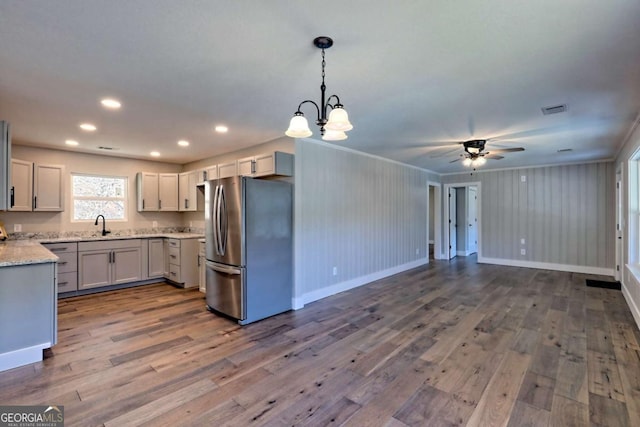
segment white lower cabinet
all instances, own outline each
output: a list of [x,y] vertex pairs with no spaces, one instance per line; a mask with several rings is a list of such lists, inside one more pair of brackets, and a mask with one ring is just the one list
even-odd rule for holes
[[78,289],[82,290],[137,281],[142,279],[142,260],[141,239],[129,239],[126,240],[82,242],[78,243]]
[[164,263],[165,265],[164,246],[164,239],[160,238],[155,239],[148,239],[148,278],[154,278],[163,277],[165,272]]
[[184,239],[166,239],[167,244],[166,249],[167,250],[165,267],[167,270],[165,277],[169,280],[186,288],[199,286],[198,255],[198,238]]
[[60,294],[75,291],[78,289],[77,280],[77,242],[69,242],[67,243],[49,243],[43,244],[47,249],[59,257],[57,264],[57,278],[58,282],[57,293]]
[[206,293],[206,261],[205,242],[199,242],[198,266],[199,272],[199,290],[204,293]]

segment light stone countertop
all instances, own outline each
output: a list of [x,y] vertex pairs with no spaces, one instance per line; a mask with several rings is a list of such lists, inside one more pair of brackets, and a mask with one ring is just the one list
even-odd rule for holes
[[55,243],[78,242],[91,241],[114,240],[137,239],[160,238],[185,239],[203,238],[203,235],[198,233],[185,233],[179,232],[177,233],[157,233],[135,234],[126,234],[120,235],[116,233],[105,236],[98,235],[94,236],[71,236],[51,238],[33,239],[39,243]]
[[58,262],[58,257],[45,248],[41,243],[61,243],[91,241],[114,240],[159,238],[184,239],[201,239],[204,235],[197,233],[184,233],[178,232],[175,233],[125,234],[127,235],[110,234],[104,237],[100,236],[70,236],[55,238],[30,239],[18,240],[9,240],[0,242],[0,267],[54,262]]
[[59,258],[37,242],[21,240],[22,241],[8,241],[0,242],[0,267],[45,263],[57,262]]

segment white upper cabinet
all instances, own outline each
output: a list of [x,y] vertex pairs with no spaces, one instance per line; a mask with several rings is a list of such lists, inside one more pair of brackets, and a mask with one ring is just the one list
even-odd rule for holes
[[224,178],[228,177],[237,176],[238,174],[237,161],[222,164],[218,164],[218,178]]
[[137,194],[137,207],[138,211],[178,211],[178,173],[162,173],[140,172],[136,174]]
[[238,167],[238,175],[244,176],[259,177],[274,175],[285,176],[293,176],[293,155],[289,153],[275,151],[268,153],[240,159],[237,161]]
[[174,173],[161,173],[159,176],[159,211],[178,211],[179,209],[178,199],[179,195],[178,174]]
[[139,172],[136,177],[137,193],[137,211],[158,211],[159,203],[159,186],[158,175],[157,173]]
[[26,161],[15,159],[11,159],[11,178],[10,195],[11,211],[32,211],[33,205],[33,163]]
[[63,211],[63,206],[64,202],[63,197],[64,166],[58,165],[54,165],[34,164],[33,208],[34,211]]
[[199,207],[198,204],[198,194],[197,185],[198,171],[190,171],[190,172],[179,173],[179,211],[197,211]]
[[242,158],[237,161],[238,169],[238,175],[243,176],[253,176],[255,171],[255,157],[249,157],[247,158]]

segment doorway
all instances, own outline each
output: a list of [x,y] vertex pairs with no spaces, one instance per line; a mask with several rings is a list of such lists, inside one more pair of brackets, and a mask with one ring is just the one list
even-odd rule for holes
[[442,208],[442,188],[440,183],[427,181],[428,193],[427,228],[427,246],[429,249],[428,259],[443,259],[444,257],[442,251],[442,220],[441,216]]
[[444,191],[448,198],[447,208],[443,210],[444,215],[443,222],[446,226],[443,229],[445,233],[443,241],[449,251],[445,251],[449,260],[457,255],[466,256],[476,253],[481,257],[481,182],[467,182],[465,183],[453,183],[444,185]]
[[615,257],[615,261],[614,276],[615,280],[620,281],[621,279],[621,270],[623,263],[622,259],[623,255],[624,236],[623,227],[624,213],[623,204],[623,190],[622,171],[618,170],[616,173],[616,230]]

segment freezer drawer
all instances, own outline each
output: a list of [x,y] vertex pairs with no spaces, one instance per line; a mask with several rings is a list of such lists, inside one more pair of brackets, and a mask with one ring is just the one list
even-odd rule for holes
[[245,283],[245,268],[233,267],[216,263],[210,261],[206,261],[206,302],[208,307],[218,312],[239,320],[243,320],[246,318]]

